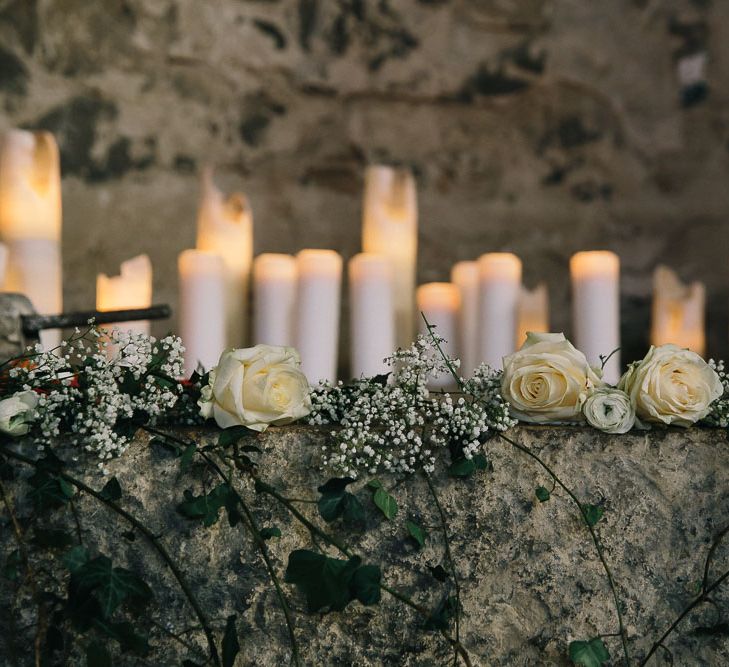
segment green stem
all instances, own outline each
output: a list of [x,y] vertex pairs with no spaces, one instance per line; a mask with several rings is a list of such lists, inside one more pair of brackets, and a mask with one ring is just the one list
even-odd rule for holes
[[[162,558],[174,576],[194,611],[205,633],[212,660],[217,667],[221,665],[210,624],[205,614],[194,595],[182,572],[165,548],[148,528],[131,514],[89,486],[60,470],[57,475],[80,490],[88,494],[122,517],[136,529],[145,536]],[[2,446],[2,454],[38,469],[38,462]]]

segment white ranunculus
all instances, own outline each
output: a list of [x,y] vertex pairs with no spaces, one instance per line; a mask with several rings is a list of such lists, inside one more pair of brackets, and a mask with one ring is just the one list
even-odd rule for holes
[[520,350],[504,358],[504,373],[502,379],[502,395],[510,403],[512,415],[521,421],[539,423],[581,421],[583,404],[593,389],[604,385],[597,371],[590,366],[584,354],[578,350],[560,333],[529,333],[525,342]]
[[27,434],[30,428],[30,424],[34,418],[35,413],[35,409],[38,403],[38,397],[36,393],[32,391],[22,391],[0,401],[0,431],[13,436],[19,436]]
[[588,396],[583,407],[583,413],[588,424],[606,433],[613,434],[625,434],[635,425],[635,410],[628,395],[624,391],[609,387],[605,388],[598,389]]
[[270,424],[279,425],[291,423],[308,415],[311,409],[310,391],[307,379],[300,369],[300,356],[294,348],[263,345],[258,345],[251,348],[226,350],[221,356],[217,366],[210,374],[209,385],[203,389],[199,404],[202,416],[214,419],[221,428],[242,425],[257,431],[264,431]]
[[651,422],[658,422],[686,427],[690,426],[706,416],[709,412],[711,403],[723,394],[723,387],[718,375],[698,354],[671,344],[659,346],[652,346],[643,360],[632,364],[620,380],[619,387],[629,395],[639,419]]

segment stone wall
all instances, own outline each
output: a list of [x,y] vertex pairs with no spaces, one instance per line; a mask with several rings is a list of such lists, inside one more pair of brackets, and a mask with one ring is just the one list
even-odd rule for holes
[[358,250],[362,170],[370,160],[410,164],[418,177],[421,218],[420,280],[446,279],[451,262],[489,250],[510,249],[523,256],[527,283],[549,280],[555,330],[569,329],[567,259],[573,251],[605,246],[622,257],[626,357],[635,357],[646,345],[651,271],[659,261],[677,268],[684,279],[706,280],[710,291],[710,353],[727,354],[729,119],[729,3],[718,0],[514,0],[210,0],[0,0],[0,126],[43,127],[55,132],[61,144],[64,172],[66,303],[71,308],[92,305],[95,273],[116,271],[119,261],[144,250],[154,259],[156,301],[176,301],[176,255],[193,244],[197,170],[206,160],[219,164],[221,184],[246,190],[256,215],[256,251],[294,251],[304,246],[335,247],[348,256]]
[[[454,557],[461,580],[463,611],[461,637],[475,665],[565,665],[568,641],[617,632],[615,612],[604,574],[584,525],[563,492],[556,490],[548,502],[538,503],[534,488],[552,483],[530,458],[498,439],[485,445],[493,470],[458,481],[437,472],[434,482],[448,519]],[[616,583],[635,664],[695,595],[710,544],[729,516],[729,442],[724,431],[671,429],[614,437],[579,427],[518,427],[510,436],[540,455],[585,503],[596,503],[606,511],[597,529]],[[288,665],[289,651],[283,618],[252,540],[240,527],[231,528],[223,517],[209,530],[174,511],[186,487],[198,493],[218,482],[195,467],[181,474],[179,460],[141,437],[122,457],[107,466],[122,484],[121,506],[144,520],[183,567],[194,590],[221,635],[227,615],[236,613],[242,649],[238,666]],[[305,599],[292,586],[285,584],[305,665],[448,665],[449,649],[437,632],[422,632],[423,619],[387,594],[378,606],[364,607],[355,601],[340,613],[307,615]],[[371,501],[364,480],[350,487],[367,510],[366,533],[333,524],[328,530],[347,542],[367,562],[381,564],[384,580],[430,609],[453,587],[436,581],[428,569],[443,562],[444,546],[428,488],[420,477],[395,486],[395,479],[380,477],[398,500],[399,513],[387,522]],[[117,665],[172,665],[197,656],[160,633],[160,626],[179,633],[197,622],[161,561],[138,533],[84,497],[77,501],[85,545],[110,555],[115,563],[141,573],[157,592],[149,634],[153,652],[146,661],[122,655]],[[322,433],[307,427],[273,428],[257,438],[261,477],[291,498],[310,499],[327,476],[317,469]],[[689,615],[666,643],[675,665],[714,666],[729,663],[729,648],[724,634],[699,630],[715,625],[729,602],[727,583],[712,596],[717,605],[706,605]],[[238,481],[262,526],[278,525],[283,535],[268,542],[277,572],[282,573],[292,549],[313,547],[308,532],[271,499],[256,497],[249,483]],[[405,530],[406,518],[430,529],[425,548],[419,552]],[[710,577],[717,578],[729,565],[729,546],[718,548]],[[14,587],[0,587],[0,618],[10,618],[6,609]],[[0,655],[11,655],[7,643],[13,632],[0,631]],[[0,553],[13,546],[7,525],[0,534]],[[181,434],[202,443],[215,433],[187,431]],[[619,641],[606,638],[615,665],[619,663]],[[29,618],[16,618],[15,625],[33,628],[30,602],[26,608]],[[303,513],[322,524],[311,505],[298,504]],[[202,648],[203,636],[193,631],[183,636]],[[86,477],[97,490],[105,482],[98,474]],[[664,653],[651,666],[667,664]],[[70,515],[63,509],[53,522]]]

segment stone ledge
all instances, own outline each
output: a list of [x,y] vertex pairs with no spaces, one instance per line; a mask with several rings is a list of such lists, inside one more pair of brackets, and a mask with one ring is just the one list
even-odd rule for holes
[[[547,503],[536,502],[535,487],[552,485],[547,475],[528,457],[497,438],[486,445],[494,469],[464,481],[437,476],[437,487],[449,518],[453,549],[461,579],[463,607],[462,640],[476,665],[566,665],[566,645],[572,639],[616,632],[617,625],[608,587],[588,535],[573,507],[558,490]],[[729,509],[729,448],[724,431],[667,429],[616,437],[577,427],[517,427],[510,436],[539,454],[583,500],[606,508],[598,529],[618,587],[633,654],[641,656],[692,598],[712,536],[726,523]],[[287,665],[290,654],[283,618],[252,540],[222,518],[209,530],[184,519],[174,511],[185,487],[201,492],[201,472],[195,468],[181,476],[177,459],[141,435],[123,457],[108,465],[123,487],[122,505],[149,524],[183,565],[203,606],[221,630],[228,614],[237,613],[242,650],[237,665]],[[304,665],[445,665],[451,652],[438,633],[422,633],[422,619],[388,595],[375,608],[353,603],[342,613],[310,616],[298,591],[284,585],[293,609]],[[395,489],[400,511],[394,521],[386,522],[370,502],[362,483],[353,486],[367,510],[368,531],[362,534],[331,525],[368,562],[381,563],[385,580],[433,608],[445,591],[427,569],[443,560],[443,546],[437,529],[431,530],[425,549],[417,552],[403,525],[407,517],[433,527],[437,522],[425,483],[415,477]],[[129,528],[104,511],[81,500],[85,541],[111,555],[117,563],[141,572],[158,593],[154,615],[179,630],[197,622],[155,553],[138,537],[132,543],[119,535]],[[273,428],[258,437],[262,477],[291,497],[316,498],[316,487],[328,477],[317,470],[318,448],[325,434],[315,428],[297,427]],[[668,643],[676,665],[729,664],[729,647],[723,637],[697,637],[690,629],[715,622],[714,609],[703,609],[689,617]],[[246,483],[260,523],[279,525],[283,536],[268,543],[281,575],[291,550],[312,546],[307,532],[269,499],[257,497]],[[174,665],[193,655],[151,629],[152,654],[145,663],[124,655],[116,664]],[[217,437],[212,430],[185,430],[178,433],[202,441]],[[716,573],[729,566],[728,547],[717,554]],[[617,640],[605,639],[614,658],[620,655]],[[729,589],[718,591],[716,602],[729,602]],[[8,547],[9,533],[3,527],[2,551]],[[100,488],[104,480],[92,476],[93,487]],[[203,637],[193,634],[190,638],[204,647]],[[5,654],[4,640],[0,632],[0,654]]]

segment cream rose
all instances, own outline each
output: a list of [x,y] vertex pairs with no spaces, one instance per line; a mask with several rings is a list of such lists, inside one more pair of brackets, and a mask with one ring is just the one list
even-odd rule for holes
[[0,431],[13,436],[19,436],[27,434],[30,428],[30,424],[34,417],[35,409],[38,403],[38,397],[36,393],[32,391],[22,391],[0,401]]
[[257,431],[263,431],[271,424],[280,425],[290,423],[308,415],[311,409],[308,381],[300,369],[300,357],[294,348],[259,345],[251,348],[227,350],[222,355],[216,368],[211,371],[208,386],[203,388],[199,406],[204,417],[213,418],[221,428],[242,425]]
[[560,421],[582,421],[582,406],[593,389],[604,385],[598,373],[590,367],[584,354],[576,349],[561,333],[530,333],[520,350],[504,358],[504,371],[502,379],[502,395],[510,403],[512,415],[523,422],[544,423]]
[[583,407],[583,413],[588,424],[606,433],[615,434],[625,434],[635,425],[635,411],[629,396],[624,392],[618,389],[607,387],[598,389],[588,396]]
[[631,365],[620,381],[619,387],[629,395],[639,419],[651,422],[659,422],[687,427],[708,415],[711,403],[723,394],[723,388],[719,376],[698,354],[671,344],[656,347],[652,346],[644,359]]

